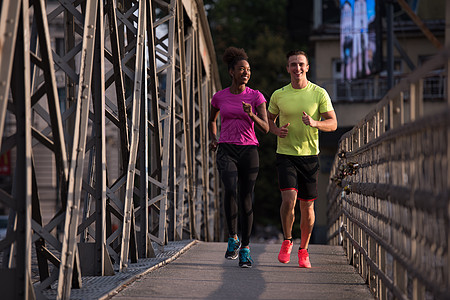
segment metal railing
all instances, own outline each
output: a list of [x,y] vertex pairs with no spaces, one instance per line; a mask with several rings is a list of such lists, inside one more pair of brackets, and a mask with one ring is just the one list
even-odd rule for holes
[[[345,102],[376,102],[388,92],[388,87],[387,78],[384,76],[378,76],[370,79],[360,79],[349,81],[343,81],[339,79],[335,80],[321,80],[319,83],[330,92],[330,96],[334,103]],[[423,101],[441,101],[445,99],[444,88],[446,84],[447,76],[444,69],[440,69],[429,73],[423,79]],[[397,84],[405,77],[405,74],[394,76],[394,83]],[[409,97],[409,91],[405,91],[404,97],[407,101]]]
[[[450,177],[449,168],[450,113],[448,95],[448,66],[450,49],[445,49],[421,67],[400,81],[376,106],[373,110],[350,131],[341,138],[338,151],[331,172],[328,195],[329,244],[343,245],[349,261],[366,281],[377,299],[449,299],[450,293],[449,253],[450,231],[450,206],[449,195]],[[438,69],[447,69],[444,91],[446,98],[439,111],[424,115],[424,80]]]
[[[0,241],[1,262],[0,281],[2,296],[8,299],[44,299],[46,290],[57,285],[57,299],[69,299],[71,288],[81,287],[81,275],[105,276],[124,270],[130,263],[154,255],[153,244],[163,246],[169,241],[184,239],[219,240],[219,197],[213,158],[208,151],[207,118],[211,96],[220,86],[213,44],[202,0],[106,0],[54,1],[47,3],[43,0],[6,0],[1,2],[0,33],[0,116],[1,153],[14,152],[12,189],[0,189],[0,202],[10,216],[7,237]],[[42,194],[44,186],[47,192],[52,187],[58,210],[44,222]],[[57,184],[43,182],[36,172],[44,167],[53,168]],[[64,43],[57,43],[48,25],[57,19]],[[47,163],[35,159],[41,153],[50,153]],[[32,256],[35,260],[37,272],[32,273]],[[5,119],[14,120],[5,128]],[[64,50],[51,48],[63,44]]]

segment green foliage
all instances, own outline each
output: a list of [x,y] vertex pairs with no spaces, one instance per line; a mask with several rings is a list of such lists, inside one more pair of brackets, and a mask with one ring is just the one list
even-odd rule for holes
[[252,70],[252,77],[249,84],[252,88],[257,89],[270,96],[273,91],[281,86],[280,78],[286,77],[285,58],[287,33],[286,24],[286,10],[287,0],[268,0],[262,1],[240,0],[207,0],[204,1],[213,38],[223,87],[229,86],[230,80],[226,67],[222,61],[222,54],[227,47],[232,46],[245,49],[249,56],[249,60]]

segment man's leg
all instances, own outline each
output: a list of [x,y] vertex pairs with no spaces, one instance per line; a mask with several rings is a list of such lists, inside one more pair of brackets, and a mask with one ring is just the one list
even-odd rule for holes
[[300,223],[301,235],[301,243],[300,248],[305,249],[309,248],[308,247],[312,231],[314,226],[315,218],[314,205],[314,201],[300,201],[301,219]]
[[310,239],[314,224],[315,219],[314,206],[314,201],[300,201],[301,219],[300,223],[301,233],[301,243],[300,248],[298,252],[299,263],[299,267],[304,268],[311,268],[311,263],[310,263],[308,251],[307,251]]
[[290,190],[285,190],[281,191],[282,199],[282,203],[280,209],[280,213],[283,230],[285,240],[286,239],[292,239],[292,228],[294,223],[295,217],[295,206],[297,198],[297,191],[293,189],[288,189]]
[[282,203],[280,209],[280,214],[282,223],[284,238],[278,257],[278,260],[282,263],[288,263],[290,260],[290,256],[293,245],[292,238],[292,229],[295,217],[295,206],[297,195],[297,191],[294,189],[287,190],[282,190]]

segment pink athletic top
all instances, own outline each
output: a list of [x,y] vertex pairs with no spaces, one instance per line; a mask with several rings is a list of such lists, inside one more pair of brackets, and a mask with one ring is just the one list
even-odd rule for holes
[[221,122],[221,129],[219,143],[227,143],[239,145],[259,145],[254,129],[254,121],[244,112],[242,103],[243,101],[252,105],[252,111],[256,116],[257,113],[255,108],[266,101],[262,93],[257,90],[254,90],[248,87],[240,94],[232,94],[229,87],[214,94],[211,101],[212,106],[220,110]]

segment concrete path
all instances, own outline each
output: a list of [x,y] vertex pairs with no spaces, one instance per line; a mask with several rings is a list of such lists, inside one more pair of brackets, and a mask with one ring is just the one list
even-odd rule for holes
[[251,255],[254,261],[253,269],[243,269],[238,266],[238,260],[228,260],[224,258],[226,243],[211,243],[197,242],[175,260],[164,266],[148,273],[122,289],[111,300],[172,299],[340,299],[374,299],[364,281],[347,262],[342,247],[338,246],[316,245],[310,245],[309,251],[312,269],[299,269],[296,250],[298,246],[294,245],[290,263],[282,264],[278,262],[277,257],[280,245],[276,244],[251,244]]

